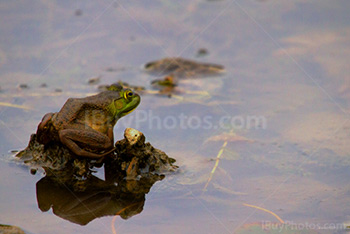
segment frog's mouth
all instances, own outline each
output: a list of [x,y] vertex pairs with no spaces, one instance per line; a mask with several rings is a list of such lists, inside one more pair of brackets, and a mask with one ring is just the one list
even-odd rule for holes
[[132,108],[131,110],[127,110],[121,115],[123,116],[127,115],[134,111],[136,108],[135,106],[134,108]]
[[140,98],[138,98],[137,100],[136,98],[135,104],[134,104],[130,107],[125,109],[121,115],[121,117],[122,117],[129,114],[134,111],[139,104],[140,102]]

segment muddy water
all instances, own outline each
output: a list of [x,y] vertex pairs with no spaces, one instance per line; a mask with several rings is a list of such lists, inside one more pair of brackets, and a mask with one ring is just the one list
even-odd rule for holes
[[[244,204],[261,207],[273,212],[286,222],[305,228],[325,228],[322,233],[346,232],[340,227],[349,223],[350,130],[349,110],[350,86],[348,62],[350,58],[350,29],[349,3],[345,1],[200,1],[180,1],[175,4],[171,1],[160,0],[133,3],[121,1],[101,1],[97,3],[82,1],[71,1],[0,2],[0,47],[0,151],[2,159],[0,163],[0,223],[16,225],[31,233],[112,233],[113,226],[117,233],[234,233],[253,223],[280,223],[272,214]],[[149,193],[145,195],[143,210],[127,219],[109,216],[94,219],[86,225],[79,225],[55,215],[53,209],[43,212],[37,207],[37,182],[45,176],[41,172],[31,176],[28,168],[14,162],[9,151],[24,148],[44,113],[58,110],[68,97],[81,97],[97,92],[97,85],[88,85],[88,79],[100,76],[101,84],[109,84],[119,80],[150,88],[150,81],[155,78],[140,69],[142,64],[165,57],[178,56],[225,65],[227,72],[221,77],[181,81],[178,89],[198,93],[185,93],[173,98],[145,95],[137,110],[120,121],[115,129],[115,138],[119,140],[125,127],[133,127],[143,132],[151,143],[178,160],[180,172],[154,184]],[[196,58],[197,50],[205,48],[209,54]],[[98,170],[97,176],[103,179],[103,170]],[[223,153],[218,153],[226,141]]]

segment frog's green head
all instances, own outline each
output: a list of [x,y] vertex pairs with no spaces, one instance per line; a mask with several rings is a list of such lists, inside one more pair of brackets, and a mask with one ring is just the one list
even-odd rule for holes
[[139,104],[141,99],[139,95],[131,90],[129,89],[124,89],[121,87],[117,89],[112,90],[119,92],[119,98],[114,100],[111,106],[111,108],[113,111],[114,115],[118,118],[120,118],[132,112]]

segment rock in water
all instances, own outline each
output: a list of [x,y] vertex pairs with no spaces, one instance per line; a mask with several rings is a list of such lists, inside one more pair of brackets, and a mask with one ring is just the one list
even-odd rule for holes
[[[155,148],[149,143],[145,143],[146,138],[143,133],[135,129],[127,128],[124,133],[124,139],[116,142],[115,147],[116,154],[112,153],[104,159],[106,173],[110,177],[117,178],[125,178],[129,180],[138,179],[142,177],[148,177],[159,176],[164,173],[176,171],[178,167],[173,164],[176,160],[167,156],[163,151]],[[78,157],[72,154],[67,147],[59,143],[52,143],[45,145],[38,143],[36,134],[32,134],[28,146],[17,154],[16,157],[22,160],[28,165],[33,168],[43,167],[48,176],[53,173],[63,181],[69,181],[72,177],[83,179],[91,176],[91,167],[102,167],[102,162],[96,162],[94,160]]]
[[157,174],[162,174],[168,172],[174,172],[179,167],[173,164],[176,160],[167,156],[164,152],[160,150],[155,148],[149,143],[145,143],[146,139],[142,132],[131,128],[127,128],[124,133],[124,139],[116,142],[116,149],[117,155],[116,159],[109,163],[104,166],[110,165],[114,167],[114,170],[121,171],[125,173],[126,179],[132,180],[133,179],[138,179],[142,177]]
[[0,224],[0,233],[3,234],[25,234],[25,232],[23,230],[16,226],[8,225]]

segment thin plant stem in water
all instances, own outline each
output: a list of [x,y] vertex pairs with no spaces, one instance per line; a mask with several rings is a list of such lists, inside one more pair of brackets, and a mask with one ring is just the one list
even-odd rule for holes
[[279,222],[283,224],[285,223],[278,215],[271,211],[264,208],[253,205],[248,204],[244,203],[242,204],[245,206],[246,206],[258,209],[266,212],[272,214],[275,218],[276,216],[276,218]]

